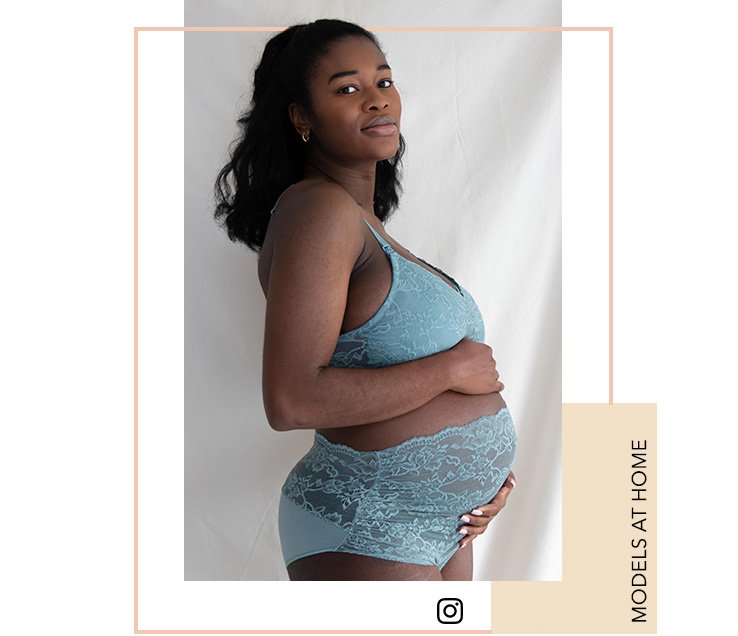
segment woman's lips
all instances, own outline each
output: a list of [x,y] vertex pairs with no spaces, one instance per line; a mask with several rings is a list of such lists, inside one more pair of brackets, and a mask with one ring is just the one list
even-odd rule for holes
[[397,128],[395,124],[384,124],[373,126],[363,129],[365,133],[376,136],[386,136],[394,134]]

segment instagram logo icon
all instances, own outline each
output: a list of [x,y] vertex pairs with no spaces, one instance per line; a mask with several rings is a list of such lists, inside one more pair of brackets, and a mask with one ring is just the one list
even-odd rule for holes
[[463,604],[461,600],[457,598],[443,598],[438,601],[437,608],[437,620],[443,624],[457,624],[461,622],[463,615]]

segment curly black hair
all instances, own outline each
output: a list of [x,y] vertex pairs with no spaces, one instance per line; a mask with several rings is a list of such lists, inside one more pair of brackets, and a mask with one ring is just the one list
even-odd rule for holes
[[[306,154],[306,146],[295,132],[288,113],[288,105],[294,101],[311,110],[308,82],[321,56],[335,40],[353,36],[365,37],[382,50],[374,35],[358,25],[336,19],[321,19],[308,24],[294,25],[272,37],[266,44],[262,57],[254,73],[253,94],[249,108],[238,118],[240,135],[230,146],[230,160],[219,172],[215,186],[216,207],[214,216],[227,231],[230,240],[243,242],[251,249],[258,252],[262,245],[270,218],[270,211],[282,191],[303,177]],[[401,190],[400,179],[401,161],[405,148],[404,138],[400,135],[398,150],[393,157],[377,162],[374,198],[374,213],[384,222],[397,207]]]

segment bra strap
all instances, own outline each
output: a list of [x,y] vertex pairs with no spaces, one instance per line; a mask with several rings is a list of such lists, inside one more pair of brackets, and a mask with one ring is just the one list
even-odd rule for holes
[[275,202],[275,203],[270,211],[270,216],[273,215],[280,200],[288,188],[281,193]]
[[386,252],[394,251],[387,241],[380,235],[377,232],[367,220],[366,218],[363,218],[364,222],[365,222],[380,244],[385,251]]

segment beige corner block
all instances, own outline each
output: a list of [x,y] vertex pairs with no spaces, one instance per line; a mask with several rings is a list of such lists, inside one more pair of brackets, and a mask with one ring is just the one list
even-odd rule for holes
[[563,578],[561,582],[496,582],[492,584],[493,631],[499,633],[656,633],[656,404],[565,404],[562,409],[563,443]]

